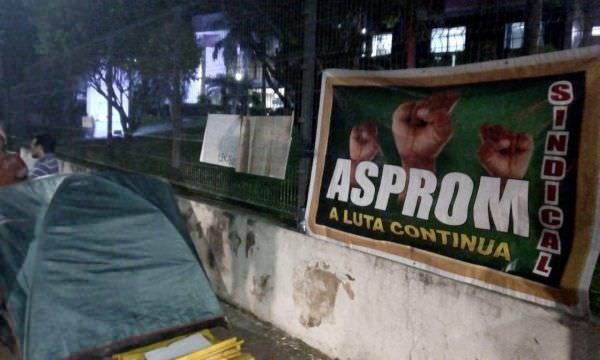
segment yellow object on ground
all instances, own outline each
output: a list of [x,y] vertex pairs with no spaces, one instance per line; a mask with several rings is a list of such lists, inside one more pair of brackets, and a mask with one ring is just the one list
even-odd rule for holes
[[[241,352],[241,345],[245,342],[234,337],[220,341],[208,330],[204,330],[199,333],[206,338],[212,345],[206,348],[178,358],[176,360],[255,360],[253,356]],[[163,347],[167,346],[189,335],[180,336],[135,349],[122,353],[113,355],[112,360],[145,360],[145,353]]]
[[241,345],[245,342],[234,337],[229,339],[219,342],[209,347],[176,359],[179,360],[219,360],[240,359],[242,355],[241,350]]
[[[169,345],[184,338],[191,334],[186,334],[188,335],[183,335],[173,338],[165,340],[142,347],[138,348],[122,353],[116,354],[112,356],[112,360],[145,360],[144,354],[152,350]],[[209,341],[213,344],[217,343],[218,339],[208,330],[203,330],[198,332],[203,336]]]

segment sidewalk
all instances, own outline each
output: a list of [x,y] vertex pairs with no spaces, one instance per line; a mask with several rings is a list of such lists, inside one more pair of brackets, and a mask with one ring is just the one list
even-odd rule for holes
[[[256,360],[330,360],[330,358],[311,348],[299,340],[291,338],[287,334],[271,325],[261,321],[252,315],[228,304],[222,303],[226,315],[231,325],[231,329],[218,328],[210,330],[219,338],[224,339],[234,336],[244,340],[244,344],[242,346],[243,352],[252,354]],[[0,360],[17,360],[8,351],[7,349],[0,345]]]
[[252,354],[258,360],[330,360],[330,358],[300,341],[291,337],[281,330],[267,323],[262,322],[251,314],[225,303],[221,303],[231,326],[230,330],[220,328],[213,331],[216,336],[220,338],[224,338],[235,336],[244,340],[245,342],[242,346],[243,351]]

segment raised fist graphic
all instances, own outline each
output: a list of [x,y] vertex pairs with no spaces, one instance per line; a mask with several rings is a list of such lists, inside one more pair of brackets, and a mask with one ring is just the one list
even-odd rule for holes
[[435,93],[430,97],[422,100],[406,102],[400,105],[392,115],[392,128],[396,149],[401,159],[402,165],[407,172],[412,168],[416,168],[430,170],[435,172],[436,159],[453,134],[451,112],[458,99],[458,95],[452,92]]
[[351,184],[356,184],[355,175],[355,171],[356,167],[361,161],[372,161],[380,151],[380,146],[378,140],[378,134],[376,124],[371,122],[355,126],[352,129],[350,135],[349,149],[351,162]]
[[478,151],[478,157],[482,165],[490,176],[499,177],[503,179],[522,179],[527,171],[532,154],[534,145],[532,137],[528,134],[524,132],[513,132],[505,129],[500,125],[495,125],[483,124],[480,129],[480,136],[482,143]]

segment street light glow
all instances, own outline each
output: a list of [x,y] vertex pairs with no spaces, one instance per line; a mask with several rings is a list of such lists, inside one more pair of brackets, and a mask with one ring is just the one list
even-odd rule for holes
[[242,73],[238,72],[236,72],[234,78],[235,76],[235,80],[237,81],[241,81],[243,77]]

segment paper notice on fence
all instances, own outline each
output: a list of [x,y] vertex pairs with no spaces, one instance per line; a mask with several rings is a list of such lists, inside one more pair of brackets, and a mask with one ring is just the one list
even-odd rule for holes
[[200,162],[203,162],[226,167],[235,167],[237,162],[238,147],[240,140],[240,135],[241,119],[239,115],[216,114],[209,114],[207,121],[200,158]]
[[290,146],[293,122],[293,116],[252,116],[248,117],[244,117],[242,123],[240,141],[236,171],[282,179],[286,178],[285,177]]

